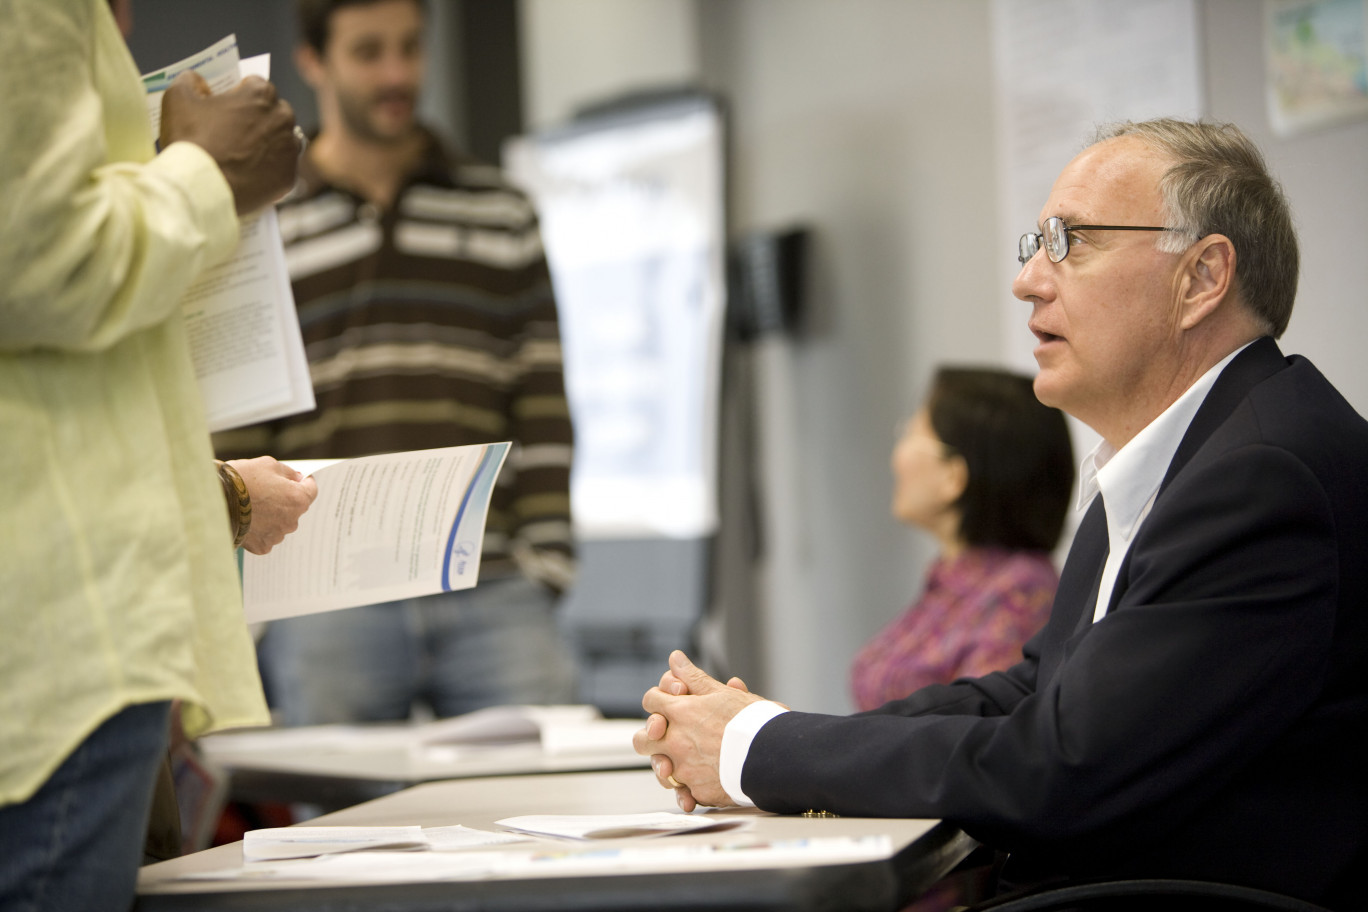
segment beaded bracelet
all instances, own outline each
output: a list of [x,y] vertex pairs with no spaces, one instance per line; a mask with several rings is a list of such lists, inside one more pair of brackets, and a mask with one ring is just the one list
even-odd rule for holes
[[233,534],[233,548],[241,547],[250,529],[252,514],[251,500],[246,484],[238,472],[226,462],[215,459],[219,477],[224,489],[231,529]]

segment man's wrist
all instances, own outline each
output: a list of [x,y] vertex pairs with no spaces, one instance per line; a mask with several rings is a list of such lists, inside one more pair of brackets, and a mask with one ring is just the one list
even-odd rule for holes
[[763,726],[776,716],[787,711],[784,707],[771,701],[757,701],[748,705],[729,721],[724,730],[719,759],[719,778],[722,788],[735,803],[741,806],[755,806],[754,802],[741,789],[742,772],[753,740]]

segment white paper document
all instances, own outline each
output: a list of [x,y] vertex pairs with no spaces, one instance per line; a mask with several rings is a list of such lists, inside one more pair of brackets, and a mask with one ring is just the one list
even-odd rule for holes
[[438,852],[480,848],[528,841],[529,837],[519,833],[486,831],[459,825],[436,827],[424,827],[423,833],[427,840],[429,849]]
[[514,704],[484,708],[457,716],[425,723],[418,730],[418,743],[424,746],[489,744],[504,744],[538,741],[547,727],[570,727],[586,725],[602,717],[597,708],[590,705],[547,705]]
[[502,845],[524,841],[530,837],[513,833],[485,831],[457,825],[425,828],[416,826],[297,826],[251,830],[243,838],[243,856],[245,863],[317,857],[322,855],[381,850],[428,851],[446,851]]
[[245,617],[251,623],[469,588],[477,583],[487,513],[494,483],[511,444],[504,442],[377,455],[334,462],[312,472],[319,496],[301,518],[298,529],[264,556],[244,553],[242,569]]
[[694,815],[671,812],[647,812],[647,813],[608,815],[525,815],[500,819],[496,824],[507,829],[539,836],[548,836],[572,839],[609,839],[667,835],[694,832],[713,832],[742,828],[750,822],[743,818],[711,818],[704,814]]
[[727,838],[716,843],[659,841],[586,847],[570,846],[552,852],[541,842],[528,848],[483,849],[474,847],[461,851],[392,852],[361,850],[346,854],[326,854],[315,858],[244,863],[236,867],[186,873],[182,880],[289,881],[350,883],[422,882],[506,878],[579,876],[591,874],[704,871],[845,863],[886,858],[893,852],[892,840],[885,833],[867,836],[802,838],[772,841],[745,837]]
[[206,735],[198,743],[206,758],[222,766],[269,767],[306,757],[326,763],[328,758],[374,758],[381,769],[393,763],[396,775],[425,776],[443,769],[462,769],[467,762],[487,765],[496,773],[498,760],[511,769],[540,769],[542,758],[564,758],[572,768],[579,757],[588,757],[591,764],[609,761],[613,767],[647,764],[647,759],[636,754],[631,739],[644,723],[644,719],[603,719],[596,707],[585,705],[544,706],[534,705],[510,705],[483,709],[460,716],[417,723],[373,723],[237,730]]
[[560,756],[589,753],[634,753],[632,738],[645,722],[641,719],[604,719],[596,707],[588,705],[526,705],[518,704],[485,708],[455,717],[427,722],[415,729],[411,752],[433,762],[455,762],[478,751],[524,744],[537,748],[544,756]]
[[[275,210],[269,207],[241,221],[240,244],[228,260],[206,271],[187,291],[182,303],[197,378],[205,404],[210,431],[219,431],[313,409],[315,402]],[[159,133],[162,95],[177,75],[190,68],[200,73],[215,93],[229,90],[245,75],[269,76],[269,60],[266,54],[239,62],[236,38],[230,35],[200,53],[142,77],[154,136]]]
[[430,847],[420,826],[389,826],[367,827],[341,826],[319,826],[315,827],[284,827],[253,830],[246,833],[243,840],[243,857],[246,862],[291,859],[370,849],[403,849],[424,850]]
[[587,753],[602,753],[620,751],[633,754],[633,736],[645,723],[645,719],[598,719],[576,724],[549,724],[543,727],[540,737],[542,752],[548,756],[563,756]]

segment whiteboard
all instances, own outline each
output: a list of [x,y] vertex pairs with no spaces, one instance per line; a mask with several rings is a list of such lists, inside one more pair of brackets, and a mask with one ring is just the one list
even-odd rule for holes
[[723,121],[717,105],[705,96],[692,94],[574,122],[570,127],[509,141],[504,150],[505,171],[530,194],[541,215],[543,238],[558,301],[567,387],[577,441],[571,486],[575,531],[580,538],[617,539],[640,537],[695,538],[711,535],[717,526],[716,481],[717,420],[725,294]]

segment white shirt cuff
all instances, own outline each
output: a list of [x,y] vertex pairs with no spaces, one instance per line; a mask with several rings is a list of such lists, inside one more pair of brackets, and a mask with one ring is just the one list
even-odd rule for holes
[[719,775],[721,786],[730,798],[740,806],[751,807],[756,806],[741,790],[741,775],[752,741],[761,728],[776,716],[788,710],[774,702],[762,701],[749,704],[730,720],[724,730],[719,759]]

